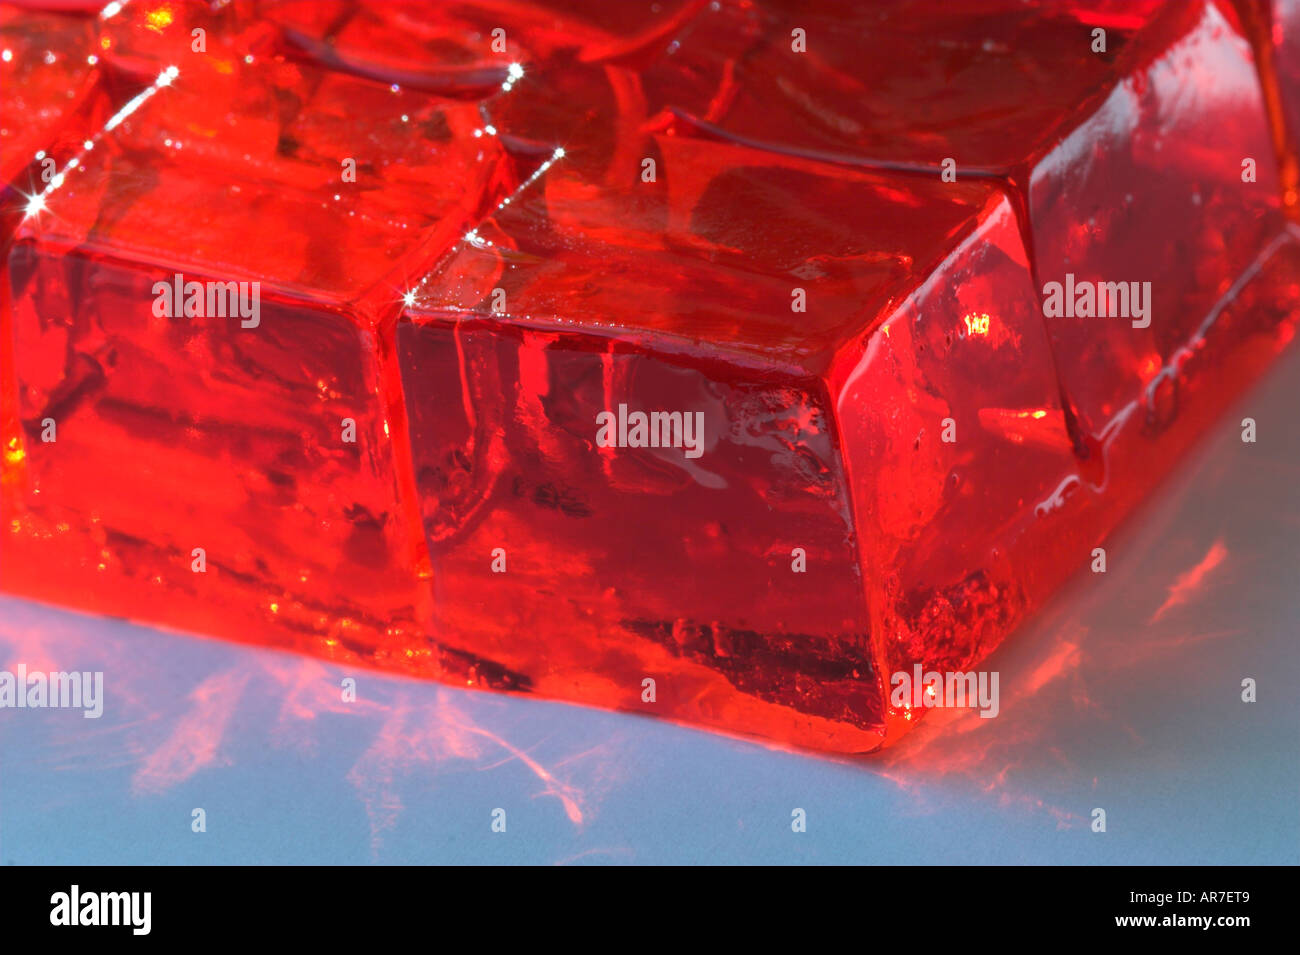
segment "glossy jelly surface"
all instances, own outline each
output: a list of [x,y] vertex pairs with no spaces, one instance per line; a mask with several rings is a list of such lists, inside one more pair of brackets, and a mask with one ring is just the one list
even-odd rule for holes
[[897,673],[973,670],[1080,565],[1294,335],[1300,264],[1295,226],[1298,5],[1273,2],[748,2],[163,2],[0,5],[4,273],[0,305],[0,588],[35,599],[452,682],[635,711],[806,748],[863,753],[898,738],[923,713],[891,693]]

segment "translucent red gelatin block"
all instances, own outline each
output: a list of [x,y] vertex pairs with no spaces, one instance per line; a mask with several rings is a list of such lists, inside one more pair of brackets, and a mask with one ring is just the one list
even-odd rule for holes
[[[669,105],[671,129],[859,166],[905,169],[924,175],[995,178],[1020,196],[1038,284],[1149,281],[1157,297],[1154,320],[1144,328],[1098,327],[1094,320],[1049,320],[1049,330],[1071,413],[1094,441],[1133,393],[1155,381],[1213,306],[1283,226],[1279,180],[1265,102],[1246,30],[1231,4],[1211,2],[1058,2],[903,0],[869,4],[790,4],[772,1],[758,5],[771,23],[761,42],[718,71],[715,45],[689,42],[649,66],[647,89],[682,71],[726,75],[721,87]],[[803,33],[807,51],[793,50],[795,31]],[[1243,183],[1243,161],[1251,160],[1251,182]],[[1277,58],[1295,70],[1296,56]]]
[[[454,681],[632,710],[824,750],[867,751],[895,738],[920,715],[888,699],[893,672],[975,667],[1057,587],[1294,334],[1300,288],[1300,244],[1282,212],[1294,202],[1294,92],[1285,51],[1291,3],[1139,2],[625,3],[236,3],[129,5],[109,16],[18,19],[23,93],[4,89],[24,138],[3,153],[8,195],[0,324],[0,588],[62,603]],[[159,312],[158,296],[176,277],[202,283],[260,283],[256,318]],[[1050,282],[1149,288],[1128,314],[1094,317],[1044,307]],[[45,30],[69,51],[46,65],[41,47]],[[36,153],[56,159],[57,179],[39,178]]]
[[[246,36],[202,6],[165,5],[102,20],[99,38],[108,120],[84,130],[56,180],[38,194],[8,246],[6,327],[15,379],[5,382],[16,425],[7,438],[4,587],[39,596],[206,632],[376,658],[427,638],[415,617],[423,546],[399,503],[404,480],[392,435],[404,431],[397,383],[385,373],[401,291],[427,246],[442,248],[514,182],[511,164],[493,138],[476,138],[477,103],[408,92],[290,60],[261,27]],[[160,310],[158,297],[180,284],[201,283],[201,318],[183,310],[188,292]],[[189,53],[195,23],[207,30],[206,53]],[[355,183],[345,179],[346,161],[355,163]]]
[[[983,185],[947,186],[831,167],[736,147],[663,136],[654,145],[662,163],[654,186],[628,175],[621,186],[595,181],[565,153],[466,238],[416,289],[416,301],[398,332],[415,470],[429,542],[437,633],[502,664],[497,680],[552,695],[667,713],[683,719],[839,749],[865,749],[878,742],[883,715],[855,544],[855,531],[826,373],[838,352],[917,282],[916,263],[942,263],[951,241],[987,219],[1001,224],[1002,273],[971,286],[972,309],[989,311],[1001,291],[1025,299],[1031,286],[1007,200]],[[599,438],[604,414],[671,414],[650,447]],[[646,678],[656,680],[655,699],[642,702]],[[1044,355],[1041,325],[1024,309]]]

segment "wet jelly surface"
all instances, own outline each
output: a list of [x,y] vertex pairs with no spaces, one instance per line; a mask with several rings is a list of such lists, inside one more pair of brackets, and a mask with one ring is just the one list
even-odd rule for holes
[[1075,569],[1294,336],[1300,267],[1294,219],[1300,13],[1292,2],[896,2],[194,3],[140,1],[81,11],[57,4],[0,5],[4,279],[0,291],[0,588],[37,599],[434,678],[640,712],[815,749],[861,753],[896,738],[921,714],[889,698],[893,673],[974,668]]

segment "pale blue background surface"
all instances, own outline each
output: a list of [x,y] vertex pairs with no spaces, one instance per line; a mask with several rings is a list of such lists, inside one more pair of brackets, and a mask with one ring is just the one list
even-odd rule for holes
[[[1001,673],[1002,714],[986,721],[967,712],[925,722],[900,748],[882,756],[847,762],[795,754],[642,718],[342,670],[313,660],[101,620],[0,597],[0,667],[105,670],[107,709],[98,722],[71,711],[0,710],[0,863],[434,863],[439,862],[1300,863],[1300,502],[1300,348],[1283,365],[1240,406],[1143,516],[1108,544],[1111,566],[1104,577],[1087,573],[986,665]],[[1237,424],[1246,413],[1258,420],[1259,443],[1242,445]],[[361,700],[343,705],[338,688],[343,676],[357,677]],[[1087,824],[1094,806],[1107,809],[1108,832],[1094,835]],[[1240,680],[1259,680],[1259,703],[1240,703]],[[496,806],[507,809],[508,832],[492,834],[489,815]],[[797,806],[808,811],[808,832],[792,833],[789,813]],[[190,832],[192,808],[207,810],[207,833]],[[1178,585],[1198,563],[1206,566],[1199,586]]]

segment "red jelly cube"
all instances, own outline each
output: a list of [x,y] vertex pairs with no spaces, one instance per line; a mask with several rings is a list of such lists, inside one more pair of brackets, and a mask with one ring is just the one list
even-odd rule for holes
[[[434,610],[438,634],[505,667],[485,678],[551,695],[666,713],[677,718],[834,749],[871,749],[884,732],[883,683],[866,616],[864,584],[876,578],[876,564],[860,565],[843,449],[849,443],[831,372],[934,269],[928,287],[960,290],[961,310],[938,333],[956,342],[963,315],[998,315],[992,339],[1022,387],[1008,386],[1002,403],[1008,416],[1052,408],[1051,422],[1005,424],[1010,431],[1054,433],[1041,454],[1060,470],[1070,460],[1048,350],[1014,216],[1007,198],[982,184],[954,185],[844,169],[718,144],[660,135],[643,143],[661,160],[653,183],[631,173],[614,185],[566,150],[477,229],[421,283],[398,335],[414,462],[433,568]],[[854,415],[893,418],[916,394],[910,380],[864,402]],[[974,371],[989,346],[971,342],[972,368],[958,386],[975,402]],[[634,415],[647,415],[648,433],[637,436]],[[645,679],[655,680],[655,698],[643,701]]]
[[[173,65],[166,45],[153,81],[140,87],[142,43],[156,11],[126,11],[101,23],[103,50],[133,49],[127,69],[106,53],[114,109],[19,224],[8,252],[5,326],[14,372],[5,389],[21,427],[7,434],[5,588],[207,632],[382,659],[426,638],[415,621],[423,543],[400,503],[403,481],[393,439],[405,429],[392,362],[392,327],[405,285],[427,254],[458,236],[514,181],[512,167],[494,138],[472,135],[481,124],[477,103],[410,93],[289,60],[261,42],[249,53],[208,17],[209,51]],[[176,4],[164,29],[192,32]]]
[[[1136,294],[1109,325],[1076,313],[1071,295],[1067,315],[1048,315],[1049,331],[1072,418],[1096,441],[1117,409],[1155,378],[1266,244],[1282,230],[1281,193],[1265,104],[1249,42],[1231,5],[1212,2],[1066,2],[1031,5],[1012,0],[991,0],[955,5],[938,0],[905,0],[866,5],[773,3],[759,5],[771,23],[762,43],[734,59],[725,88],[700,87],[674,107],[675,131],[753,144],[850,165],[913,170],[919,175],[996,178],[1023,203],[1036,284],[1096,288]],[[718,53],[712,44],[686,44],[672,56],[662,55],[648,68],[647,90],[668,74],[713,70]],[[1132,315],[1144,291],[1158,298],[1140,305],[1159,314]],[[1128,317],[1138,326],[1118,327]]]

